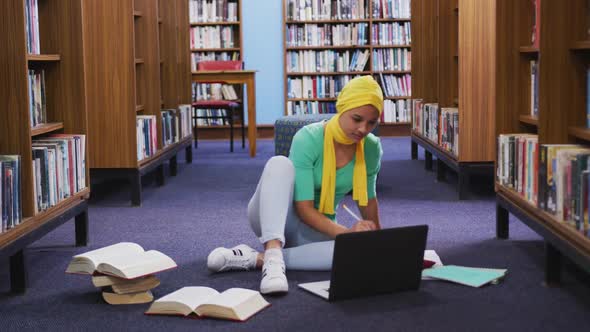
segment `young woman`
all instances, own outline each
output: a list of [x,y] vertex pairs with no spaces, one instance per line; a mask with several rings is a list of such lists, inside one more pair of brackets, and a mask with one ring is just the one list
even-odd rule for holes
[[[244,244],[231,248],[216,248],[208,255],[207,267],[213,272],[262,268],[261,294],[288,292],[288,284],[284,268],[296,270],[330,270],[333,250],[333,239],[340,233],[374,230],[380,228],[375,182],[380,167],[382,150],[379,138],[370,133],[378,123],[383,106],[383,94],[377,82],[370,76],[363,76],[350,80],[339,94],[336,105],[337,114],[328,121],[314,123],[301,128],[293,138],[289,158],[281,156],[272,157],[265,166],[255,192],[248,205],[248,217],[254,232],[264,245],[264,252],[258,252]],[[337,224],[335,210],[343,196],[351,191],[363,218],[350,228]]]

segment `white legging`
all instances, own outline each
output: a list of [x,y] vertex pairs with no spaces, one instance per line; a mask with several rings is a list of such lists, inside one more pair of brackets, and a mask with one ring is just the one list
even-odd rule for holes
[[276,239],[284,245],[283,253],[287,269],[298,270],[308,270],[325,271],[331,269],[334,242],[328,236],[313,229],[301,221],[294,210],[293,197],[295,170],[291,161],[283,156],[276,156],[269,159],[264,168],[255,192],[248,205],[248,218],[254,232],[259,238],[262,243]]

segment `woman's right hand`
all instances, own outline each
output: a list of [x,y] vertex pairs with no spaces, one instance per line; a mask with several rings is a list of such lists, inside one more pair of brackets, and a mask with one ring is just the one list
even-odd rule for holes
[[348,232],[357,232],[368,231],[377,230],[377,226],[376,225],[373,221],[369,220],[360,220],[353,225],[353,226],[348,229]]

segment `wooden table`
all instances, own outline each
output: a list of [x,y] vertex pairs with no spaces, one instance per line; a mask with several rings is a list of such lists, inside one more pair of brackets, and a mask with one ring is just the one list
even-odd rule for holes
[[224,70],[222,71],[198,71],[192,72],[192,82],[223,82],[227,84],[245,84],[247,91],[248,132],[249,150],[251,158],[256,156],[256,140],[257,136],[256,117],[256,111],[255,76],[256,70]]

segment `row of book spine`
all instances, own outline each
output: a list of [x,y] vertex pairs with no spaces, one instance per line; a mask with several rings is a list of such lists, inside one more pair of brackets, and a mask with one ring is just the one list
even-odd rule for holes
[[287,20],[298,21],[322,20],[337,19],[364,19],[368,17],[368,4],[367,0],[289,0],[286,9]]
[[390,100],[386,99],[384,102],[384,106],[381,118],[381,123],[406,123],[410,122],[411,118],[411,99],[406,99]]
[[316,24],[292,25],[287,25],[286,38],[287,47],[308,46],[360,46],[367,45],[368,37],[368,23],[356,23],[354,24],[329,24],[320,25]]
[[364,71],[369,58],[369,50],[341,51],[326,50],[322,51],[304,50],[306,51],[287,52],[287,62],[286,64],[288,73],[306,73],[329,72],[345,72]]
[[409,19],[411,16],[411,0],[373,0],[373,11],[372,16],[373,18],[392,19]]
[[38,0],[25,0],[25,26],[27,38],[26,40],[27,44],[27,50],[29,54],[40,54],[40,44],[39,21]]
[[207,109],[195,108],[195,113],[197,117],[196,122],[197,126],[212,126],[229,125],[228,121],[227,112],[225,109]]
[[[411,107],[411,99],[401,99],[399,100],[385,100],[382,114],[380,119],[382,123],[406,123],[410,121]],[[288,115],[319,114],[336,113],[335,102],[306,101],[287,101],[287,109]]]
[[530,203],[554,216],[557,221],[571,227],[585,236],[590,238],[590,230],[588,214],[589,199],[588,190],[590,186],[590,170],[589,166],[590,148],[581,145],[565,144],[538,144],[538,135],[526,134],[505,134],[498,137],[498,147],[497,180],[501,185],[512,189]]
[[388,49],[373,49],[372,66],[374,71],[411,71],[411,51],[407,48],[392,48]]
[[235,89],[233,85],[228,84],[212,83],[192,83],[192,101],[213,100],[237,100],[238,96]]
[[142,160],[149,157],[153,156],[157,151],[157,136],[156,115],[139,115],[136,117],[137,143],[137,156],[138,160]]
[[33,127],[47,122],[46,107],[47,103],[45,81],[45,70],[28,69],[29,109],[31,126]]
[[287,82],[287,92],[288,98],[335,98],[347,82],[359,75],[340,75],[338,76],[304,76],[295,78],[293,77],[288,77]]
[[412,95],[411,86],[411,74],[405,74],[401,76],[395,75],[384,75],[380,73],[378,79],[382,88],[385,97],[406,97]]
[[86,187],[86,136],[74,134],[53,134],[35,139],[32,143],[32,165],[34,180],[35,213],[40,212],[58,204],[61,201],[72,196]]
[[[334,19],[364,19],[368,17],[369,2],[366,0],[290,0],[287,4],[287,19],[295,21],[323,20]],[[411,16],[411,0],[372,0],[372,11],[371,16],[376,19],[409,19]]]
[[169,109],[161,110],[162,130],[162,142],[164,147],[178,142],[188,136],[192,135],[192,117],[190,105],[179,105],[179,109]]
[[190,49],[227,48],[233,48],[236,44],[234,38],[234,27],[230,26],[207,26],[203,27],[192,27],[190,30]]
[[458,156],[459,146],[459,118],[458,109],[453,107],[442,108],[436,103],[426,103],[421,99],[414,99],[412,102],[412,130],[417,133],[428,139],[437,145],[443,150]]
[[239,52],[191,52],[191,71],[197,71],[198,63],[202,61],[222,61],[239,60]]
[[221,22],[234,22],[238,20],[238,4],[237,0],[189,0],[189,22],[193,23],[212,22],[210,23]]
[[401,23],[395,22],[393,23],[379,23],[372,26],[371,36],[371,40],[373,45],[404,45],[411,44],[411,23],[407,22]]
[[22,220],[21,195],[21,159],[19,155],[0,155],[0,234],[20,224]]

